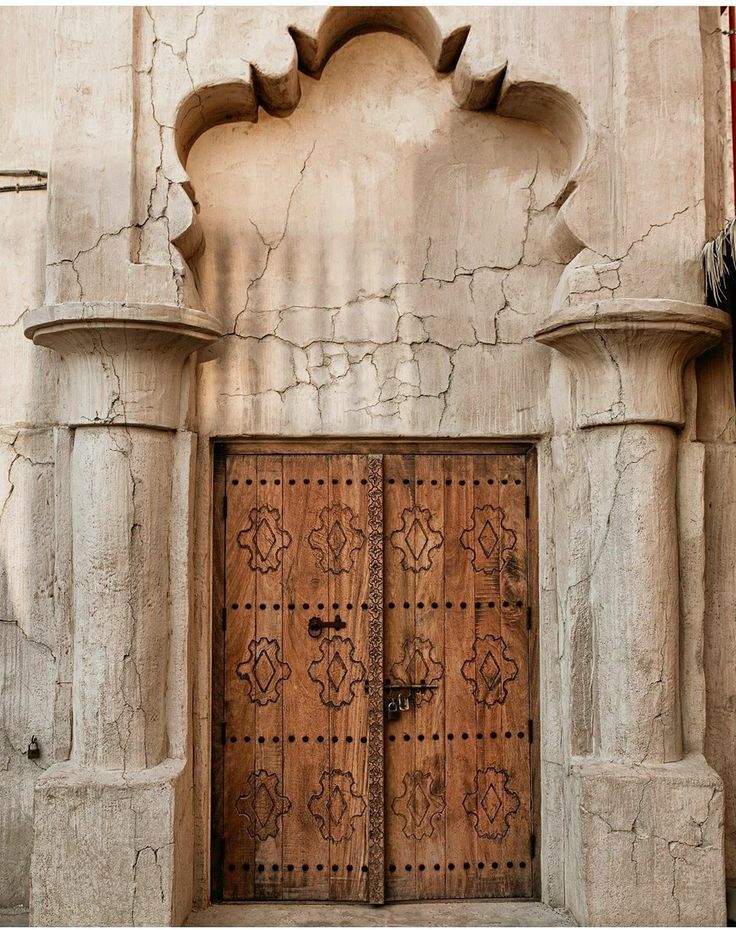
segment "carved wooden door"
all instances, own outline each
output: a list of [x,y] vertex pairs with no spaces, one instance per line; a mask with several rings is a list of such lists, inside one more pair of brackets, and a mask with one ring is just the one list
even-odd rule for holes
[[[268,899],[370,901],[460,897],[529,896],[532,892],[528,564],[525,457],[521,455],[376,455],[311,454],[227,455],[224,468],[226,514],[220,524],[223,630],[218,633],[213,680],[222,726],[213,746],[213,895],[224,900]],[[398,706],[390,721],[384,715],[391,701]]]
[[[385,558],[385,675],[393,696],[410,706],[386,726],[386,896],[389,900],[441,898],[523,897],[532,895],[532,841],[527,533],[525,456],[521,455],[391,455],[384,458]],[[407,685],[425,685],[427,690],[409,690]]]
[[[213,811],[222,831],[222,899],[367,900],[370,881],[383,891],[382,835],[375,836],[369,846],[369,822],[382,823],[381,770],[377,783],[369,786],[369,752],[381,760],[382,726],[381,560],[382,548],[380,459],[361,455],[229,455],[226,466],[224,700],[222,808]],[[375,724],[369,739],[369,712],[371,703]]]

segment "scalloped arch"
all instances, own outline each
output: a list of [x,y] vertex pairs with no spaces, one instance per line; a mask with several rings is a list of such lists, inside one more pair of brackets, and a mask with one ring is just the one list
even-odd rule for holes
[[[306,21],[288,26],[295,47],[288,67],[273,71],[247,64],[245,73],[225,76],[196,87],[178,103],[174,128],[177,153],[184,170],[191,147],[201,134],[217,125],[237,120],[256,121],[260,107],[275,116],[287,116],[300,102],[299,70],[318,77],[333,54],[350,39],[362,34],[385,31],[399,34],[418,45],[436,73],[453,72],[452,91],[459,107],[470,110],[488,110],[504,117],[534,122],[548,130],[564,144],[570,155],[569,172],[556,201],[560,208],[556,235],[569,262],[585,245],[569,228],[563,218],[567,202],[576,189],[588,154],[588,123],[579,102],[568,92],[543,75],[519,72],[505,61],[481,73],[476,73],[462,54],[471,26],[457,16],[454,8],[399,7],[329,7],[323,12],[307,8],[302,12]],[[171,241],[188,261],[203,241],[193,206],[189,212],[189,222],[171,229]],[[192,201],[194,195],[187,175],[180,185]]]

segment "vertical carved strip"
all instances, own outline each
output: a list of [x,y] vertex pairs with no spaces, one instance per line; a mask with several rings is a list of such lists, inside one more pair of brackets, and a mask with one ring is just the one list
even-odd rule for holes
[[383,709],[383,486],[382,455],[371,455],[368,460],[369,596],[369,710],[368,719],[369,839],[369,902],[381,905],[384,901],[384,732]]

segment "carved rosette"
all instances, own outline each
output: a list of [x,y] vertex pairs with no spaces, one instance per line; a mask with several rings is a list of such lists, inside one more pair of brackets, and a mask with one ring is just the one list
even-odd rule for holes
[[279,831],[281,818],[287,814],[291,808],[291,802],[280,790],[280,779],[275,773],[262,769],[255,773],[251,773],[247,779],[245,792],[236,801],[236,809],[239,815],[245,818],[247,831],[252,838],[264,841],[270,837],[275,837]]
[[509,774],[506,770],[491,766],[477,771],[474,781],[474,790],[468,793],[463,800],[463,807],[472,819],[478,836],[485,839],[500,840],[507,834],[510,827],[510,820],[520,808],[520,798],[509,786]]
[[441,547],[444,541],[442,533],[432,525],[434,519],[429,509],[416,506],[402,511],[402,526],[392,532],[390,538],[391,546],[401,553],[401,564],[404,569],[416,573],[429,570],[433,563],[433,553]]
[[323,839],[337,843],[347,841],[355,831],[355,821],[364,815],[367,807],[365,799],[359,793],[352,773],[335,768],[323,773],[320,779],[320,790],[311,796],[308,803],[308,809],[317,821]]
[[418,770],[405,773],[403,780],[404,792],[392,800],[392,811],[403,821],[402,830],[406,838],[421,839],[432,836],[435,831],[435,821],[445,811],[445,803],[440,786],[431,773]]
[[506,516],[502,508],[489,505],[482,507],[475,507],[472,513],[470,526],[463,531],[460,538],[461,546],[470,553],[474,570],[489,575],[499,576],[507,566],[517,542],[516,533],[505,522]]
[[362,662],[354,658],[355,645],[351,639],[336,635],[329,639],[323,639],[320,644],[321,658],[313,661],[308,667],[309,678],[320,686],[320,697],[323,704],[333,707],[349,705],[353,700],[356,687],[365,679],[366,669]]
[[351,508],[338,502],[333,502],[330,506],[322,509],[319,515],[319,524],[309,533],[308,540],[311,548],[315,551],[318,562],[323,571],[333,574],[347,573],[353,569],[356,555],[365,544],[365,534],[360,527],[358,518]]
[[[405,685],[418,684],[434,685],[441,680],[444,674],[444,665],[437,660],[433,653],[434,647],[430,641],[419,637],[405,641],[401,658],[391,666],[390,673],[392,680]],[[417,704],[431,701],[435,690],[414,692],[413,698]]]
[[262,706],[279,700],[281,696],[281,684],[290,678],[291,672],[289,664],[281,659],[280,646],[277,641],[263,637],[256,641],[249,642],[247,657],[236,666],[236,673],[239,679],[246,682],[248,695],[251,701]]
[[508,686],[518,675],[518,666],[514,659],[507,652],[508,646],[503,638],[489,634],[482,638],[477,638],[473,644],[472,655],[463,663],[461,670],[463,677],[470,685],[477,702],[490,706],[504,703],[508,695]]
[[292,540],[291,535],[282,527],[280,511],[267,505],[250,509],[247,525],[238,533],[237,540],[239,546],[248,552],[250,569],[263,574],[275,571],[281,566],[284,550],[288,548]]

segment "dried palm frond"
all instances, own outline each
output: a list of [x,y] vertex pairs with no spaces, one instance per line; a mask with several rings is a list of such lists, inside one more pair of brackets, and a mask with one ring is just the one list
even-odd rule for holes
[[719,235],[705,245],[703,249],[703,262],[707,300],[708,304],[730,311],[733,307],[733,295],[736,288],[736,217],[727,223]]

